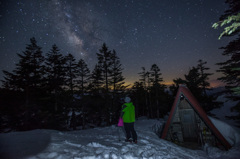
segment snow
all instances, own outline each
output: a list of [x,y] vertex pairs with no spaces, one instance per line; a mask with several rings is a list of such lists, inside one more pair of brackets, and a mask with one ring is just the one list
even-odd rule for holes
[[229,143],[229,144],[233,146],[234,145],[238,143],[240,143],[240,132],[239,128],[233,127],[235,126],[230,126],[230,125],[224,122],[211,117],[209,117],[209,118],[215,126],[221,133]]
[[228,151],[221,150],[217,148],[206,145],[202,150],[193,150],[181,147],[173,143],[159,138],[153,131],[154,125],[161,125],[165,120],[149,120],[145,118],[142,118],[136,121],[135,128],[138,135],[138,144],[128,143],[124,142],[124,134],[120,127],[113,125],[113,126],[83,130],[63,132],[52,130],[35,130],[23,132],[13,132],[4,134],[0,134],[0,158],[3,159],[58,159],[137,159],[141,158],[146,159],[194,159],[217,158],[239,158],[240,154],[240,146],[237,142],[240,140],[236,138],[232,138],[234,144],[232,148]]

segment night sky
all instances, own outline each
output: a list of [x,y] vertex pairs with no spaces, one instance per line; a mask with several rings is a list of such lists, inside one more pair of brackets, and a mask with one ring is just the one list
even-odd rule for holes
[[162,76],[166,84],[171,83],[174,78],[184,77],[188,72],[190,67],[198,65],[197,61],[201,59],[208,62],[206,66],[212,69],[208,72],[214,73],[210,81],[213,85],[220,74],[215,72],[218,68],[215,63],[226,61],[226,57],[222,56],[219,47],[224,46],[231,40],[228,37],[218,41],[218,37],[223,28],[215,30],[211,27],[213,23],[218,21],[220,17],[228,7],[224,0],[68,0],[64,1],[60,0],[14,0],[5,0],[0,2],[0,79],[3,79],[3,75],[2,70],[12,71],[19,59],[16,54],[25,51],[26,44],[30,44],[30,38],[35,37],[38,43],[43,49],[44,56],[50,50],[53,44],[56,44],[64,55],[71,53],[78,60],[83,57],[91,71],[97,62],[97,58],[96,54],[104,42],[105,42],[110,50],[115,49],[119,57],[124,69],[123,74],[127,83],[132,83],[140,78],[138,74],[143,66],[149,71],[152,64],[157,64],[161,70]]

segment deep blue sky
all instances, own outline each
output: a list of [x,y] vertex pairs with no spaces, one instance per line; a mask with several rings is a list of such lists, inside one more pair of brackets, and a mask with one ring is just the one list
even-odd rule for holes
[[[183,77],[188,71],[190,67],[196,66],[199,59],[207,61],[206,67],[211,68],[210,72],[215,74],[210,78],[213,83],[219,75],[215,70],[219,68],[215,64],[226,60],[226,57],[222,56],[219,47],[224,46],[228,43],[230,39],[224,38],[218,41],[218,37],[222,29],[215,30],[211,28],[212,24],[217,21],[228,7],[223,0],[68,0],[64,1],[58,0],[42,0],[38,1],[28,0],[5,0],[0,3],[0,70],[6,70],[11,71],[15,68],[15,63],[19,61],[16,53],[20,53],[25,50],[26,44],[30,43],[30,38],[35,37],[39,45],[43,48],[44,54],[50,50],[53,44],[57,45],[63,54],[72,53],[78,61],[82,57],[91,70],[97,62],[96,52],[100,49],[102,44],[105,42],[110,50],[115,49],[120,59],[124,69],[123,74],[127,82],[133,83],[139,79],[138,73],[141,72],[141,67],[145,67],[148,71],[152,64],[157,64],[161,70],[163,80],[167,83],[172,82],[173,78]],[[0,73],[0,79],[4,79],[2,71]]]

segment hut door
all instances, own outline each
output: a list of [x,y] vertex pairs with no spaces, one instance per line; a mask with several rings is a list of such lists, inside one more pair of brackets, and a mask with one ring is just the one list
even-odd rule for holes
[[185,140],[191,139],[192,140],[196,139],[197,135],[196,126],[195,120],[196,121],[194,113],[194,110],[192,109],[183,109],[181,115],[182,113],[182,122],[183,132],[183,136]]

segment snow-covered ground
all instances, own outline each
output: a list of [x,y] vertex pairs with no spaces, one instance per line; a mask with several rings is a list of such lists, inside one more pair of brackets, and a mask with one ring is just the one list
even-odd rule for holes
[[141,158],[152,159],[186,159],[190,158],[195,159],[217,158],[232,159],[239,158],[240,154],[240,145],[235,143],[235,145],[229,151],[225,151],[212,147],[206,146],[201,150],[193,150],[181,147],[171,142],[160,139],[153,131],[153,125],[158,125],[164,122],[161,120],[150,120],[143,118],[137,120],[135,126],[138,136],[138,144],[128,143],[124,141],[124,134],[120,127],[112,126],[108,127],[66,132],[62,132],[53,130],[36,130],[24,132],[13,132],[4,134],[0,134],[0,159],[17,159],[21,158],[26,159],[96,159],[137,159]]

